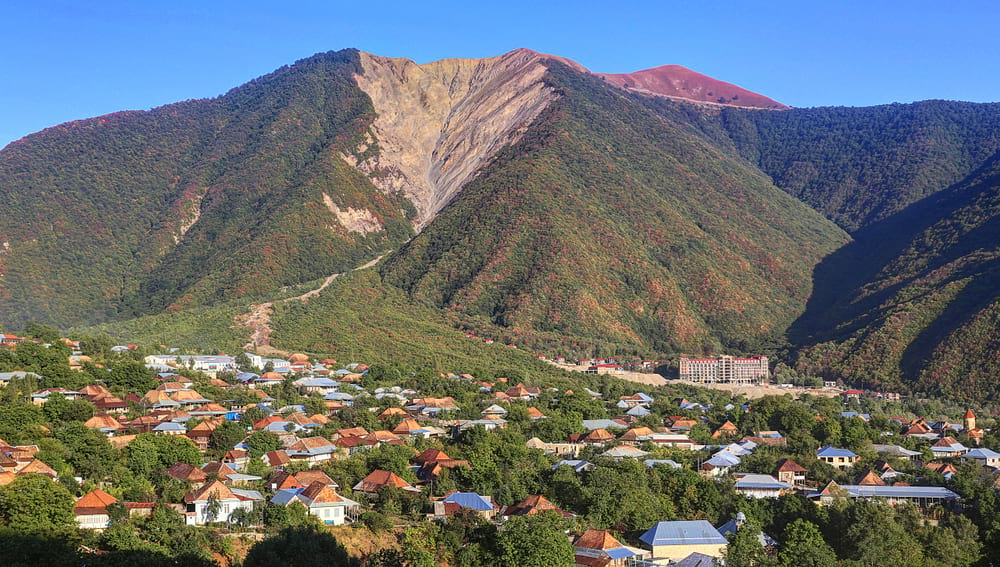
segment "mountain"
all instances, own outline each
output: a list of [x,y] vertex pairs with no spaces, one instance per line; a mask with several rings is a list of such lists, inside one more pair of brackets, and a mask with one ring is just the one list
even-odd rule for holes
[[423,231],[387,260],[382,269],[385,280],[427,303],[452,313],[467,327],[478,329],[494,326],[512,333],[520,344],[556,346],[567,336],[594,344],[665,352],[719,350],[720,342],[730,346],[757,344],[781,332],[801,311],[809,295],[811,266],[846,241],[843,231],[775,186],[752,165],[689,129],[659,119],[635,96],[559,62],[549,62],[544,87],[557,95],[518,142],[506,147]]
[[215,99],[183,102],[146,112],[126,112],[60,125],[14,142],[0,152],[0,207],[11,221],[0,226],[0,320],[14,326],[31,319],[65,325],[98,322],[246,296],[250,297],[348,268],[412,236],[413,205],[399,192],[377,190],[366,177],[346,163],[344,153],[354,151],[376,116],[371,102],[352,78],[361,71],[357,51],[320,54],[260,78]]
[[944,392],[969,398],[998,399],[997,377],[1000,366],[995,354],[1000,346],[997,330],[1000,325],[1000,152],[964,180],[856,233],[854,241],[819,263],[816,270],[816,290],[803,317],[792,326],[790,334],[804,348],[798,360],[801,369],[826,375],[859,377],[876,386],[900,387],[911,381],[916,389],[932,394]]
[[[780,191],[731,151],[721,151],[702,137],[657,121],[638,100],[568,60],[523,49],[483,60],[442,60],[425,65],[348,50],[307,58],[218,97],[70,123],[24,138],[0,152],[0,203],[20,221],[0,229],[4,250],[0,260],[0,317],[9,325],[35,319],[62,325],[92,323],[230,301],[260,299],[277,289],[349,269],[391,248],[399,251],[385,263],[385,278],[427,304],[462,312],[456,323],[557,340],[606,340],[632,348],[702,350],[723,341],[757,340],[780,331],[797,315],[808,296],[810,266],[846,240],[834,226]],[[488,262],[494,276],[514,274],[499,288],[476,276]],[[518,212],[516,231],[499,218]],[[598,293],[587,293],[594,276],[606,287]],[[533,160],[542,152],[559,161],[546,165]],[[470,262],[456,269],[456,255]],[[530,257],[539,267],[518,264]]]
[[795,109],[782,112],[746,112],[723,108],[718,115],[721,126],[741,154],[771,176],[775,184],[810,205],[851,233],[895,214],[907,206],[963,180],[1000,148],[1000,104],[941,101],[925,101],[911,104],[897,104],[860,108],[834,107]]
[[[230,350],[248,337],[247,313],[325,281],[313,300],[274,302],[270,321],[276,348],[352,353],[369,343],[429,364],[443,356],[483,362],[493,355],[468,349],[457,327],[544,352],[668,354],[793,348],[800,369],[880,385],[996,397],[993,337],[997,328],[994,217],[1000,142],[1000,105],[939,101],[861,108],[790,109],[768,98],[673,65],[627,74],[594,74],[570,60],[522,49],[487,59],[451,59],[422,64],[350,50],[317,54],[213,98],[72,122],[28,136],[0,150],[0,207],[13,221],[0,225],[0,321],[15,329],[31,319],[63,326],[106,323],[101,329],[208,348],[207,341]],[[337,280],[332,277],[383,256],[377,268]]]
[[703,75],[679,65],[666,65],[627,74],[596,74],[611,84],[632,92],[669,97],[684,100],[739,107],[783,110],[789,107],[762,95],[749,91],[738,86]]

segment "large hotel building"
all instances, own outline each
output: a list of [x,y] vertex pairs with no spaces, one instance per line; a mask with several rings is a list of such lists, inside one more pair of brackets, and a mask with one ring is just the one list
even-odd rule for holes
[[764,356],[757,356],[749,358],[736,358],[726,355],[722,355],[717,358],[707,359],[693,359],[681,357],[679,363],[680,379],[694,382],[705,383],[758,384],[768,381],[769,376],[768,358]]

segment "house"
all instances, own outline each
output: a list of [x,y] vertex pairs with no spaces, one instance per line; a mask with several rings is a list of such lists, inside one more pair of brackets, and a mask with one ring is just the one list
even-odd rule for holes
[[564,459],[556,463],[552,466],[552,470],[554,471],[563,466],[569,467],[576,473],[588,472],[597,466],[585,460],[568,460]]
[[514,400],[521,400],[528,401],[541,395],[541,389],[537,387],[529,387],[524,385],[523,383],[520,383],[516,386],[512,387],[505,392],[509,399]]
[[542,495],[530,495],[514,506],[509,506],[504,510],[503,515],[508,516],[536,515],[543,512],[550,511],[557,513],[566,518],[571,518],[575,517],[573,514],[563,511]]
[[629,559],[638,559],[648,554],[642,550],[629,547],[623,545],[606,530],[588,529],[574,541],[575,555],[575,565],[585,567],[624,567]]
[[392,431],[393,434],[403,436],[412,436],[422,429],[422,426],[415,420],[411,418],[407,418],[402,420]]
[[170,421],[165,422],[161,422],[152,429],[153,434],[164,435],[184,435],[186,432],[186,428],[184,425]]
[[691,521],[661,521],[640,536],[640,541],[647,545],[652,553],[651,561],[655,564],[662,565],[669,565],[671,561],[677,561],[697,552],[716,558],[722,557],[723,552],[728,542],[710,523],[704,520],[695,520]]
[[123,427],[119,421],[109,415],[101,413],[96,413],[93,417],[84,422],[84,426],[93,429],[95,429],[107,435],[112,435],[117,431],[123,429]]
[[967,448],[952,437],[946,437],[941,439],[931,446],[930,450],[936,458],[942,458],[957,457],[967,452]]
[[416,473],[419,480],[426,482],[432,481],[438,478],[444,470],[451,470],[457,468],[471,469],[468,461],[451,459],[447,454],[442,451],[437,449],[429,448],[413,459],[413,460],[419,467]]
[[493,520],[499,511],[499,507],[490,496],[482,496],[474,492],[460,492],[456,491],[434,501],[432,518],[443,521],[463,509],[472,511],[477,515],[486,520]]
[[333,454],[337,452],[337,446],[323,437],[319,436],[302,438],[285,449],[287,454],[292,461],[303,461],[311,465],[331,459]]
[[704,462],[699,467],[699,474],[708,478],[717,477],[725,474],[733,467],[739,465],[741,461],[738,456],[729,452],[720,451]]
[[696,443],[685,434],[663,433],[653,433],[648,440],[658,446],[667,446],[685,450],[693,450],[697,447]]
[[110,519],[107,508],[111,505],[117,502],[117,499],[100,489],[96,489],[81,497],[76,503],[74,509],[74,514],[79,527],[83,529],[103,530],[110,525]]
[[481,415],[486,416],[495,415],[504,416],[508,413],[506,409],[496,404],[492,404],[481,412]]
[[451,397],[444,397],[442,398],[422,398],[413,400],[407,407],[419,412],[420,414],[428,416],[435,416],[441,413],[453,411],[460,409],[455,400]]
[[534,421],[542,419],[546,419],[546,416],[541,411],[534,407],[530,407],[527,409],[527,413],[530,420]]
[[787,458],[779,461],[776,471],[777,479],[781,482],[794,486],[804,483],[806,479],[806,469],[792,460]]
[[985,466],[993,468],[1000,468],[1000,454],[987,448],[976,448],[971,450],[970,450],[962,455],[962,460],[965,461],[973,460]]
[[614,437],[611,433],[604,429],[597,429],[581,434],[571,434],[567,439],[567,443],[580,443],[590,445],[603,445],[606,443],[614,441]]
[[639,406],[647,406],[654,401],[652,397],[642,392],[639,392],[629,396],[621,396],[618,406],[623,409]]
[[816,455],[819,460],[839,469],[850,468],[859,459],[858,455],[847,449],[836,448],[831,446],[824,446],[817,450]]
[[210,419],[200,423],[188,431],[185,435],[195,443],[201,451],[207,450],[210,438],[212,433],[222,422],[222,420]]
[[22,380],[30,378],[33,378],[41,381],[42,377],[34,373],[21,371],[16,371],[14,372],[0,372],[0,387],[6,386],[14,379]]
[[643,442],[650,440],[654,433],[654,431],[648,427],[635,427],[625,432],[618,440],[621,443],[628,445],[638,445]]
[[739,435],[739,429],[731,421],[727,420],[713,432],[712,439],[726,439]]
[[653,468],[657,466],[661,465],[677,470],[683,469],[682,465],[670,459],[644,459],[643,464],[648,468]]
[[74,400],[79,399],[84,396],[79,392],[59,387],[55,387],[53,388],[46,388],[32,394],[31,395],[31,401],[33,405],[42,406],[47,402],[50,396],[55,395],[60,395],[69,400]]
[[855,483],[856,485],[867,486],[887,486],[883,478],[873,471],[867,471],[859,476]]
[[344,525],[349,519],[353,519],[360,508],[360,504],[337,493],[334,488],[320,481],[316,481],[303,488],[299,487],[282,489],[277,491],[270,501],[271,503],[286,506],[296,502],[303,504],[311,515],[315,516],[328,525]]
[[934,472],[943,476],[945,480],[950,480],[957,472],[957,468],[951,463],[938,463],[933,462],[925,464],[925,467]]
[[208,479],[208,475],[203,471],[197,467],[185,462],[178,462],[166,469],[165,473],[171,477],[179,480],[191,482],[195,484],[199,484],[204,482]]
[[889,457],[910,460],[918,460],[921,456],[921,452],[907,449],[898,445],[875,444],[873,447],[877,453],[885,457]]
[[186,505],[185,518],[187,525],[202,525],[215,522],[228,522],[235,511],[241,509],[251,511],[255,502],[261,502],[265,499],[258,491],[242,490],[228,487],[218,480],[214,480],[198,489],[188,493],[184,496],[183,500]]
[[58,477],[57,473],[50,467],[39,459],[35,458],[16,471],[17,476],[22,476],[30,474],[36,474],[46,476],[54,480]]
[[361,481],[354,486],[352,490],[372,494],[376,494],[383,488],[389,486],[395,487],[405,491],[414,492],[420,492],[420,489],[412,486],[393,472],[384,470],[374,470]]
[[643,458],[649,455],[649,453],[641,450],[636,447],[628,445],[619,445],[604,452],[599,456],[616,460],[620,460],[626,458],[633,458],[638,459]]
[[735,483],[736,491],[753,498],[777,498],[791,489],[791,485],[779,481],[770,475],[758,474],[739,474]]
[[957,494],[947,488],[935,486],[906,486],[897,484],[892,486],[848,485],[838,485],[832,480],[824,489],[808,497],[818,500],[819,505],[827,505],[839,497],[844,498],[860,498],[870,500],[882,500],[892,504],[908,502],[925,509],[935,505],[948,504],[957,502],[959,498]]
[[242,509],[249,511],[253,509],[254,502],[263,502],[264,498],[260,493],[254,490],[241,490],[234,488],[230,488],[218,480],[213,480],[200,488],[184,494],[185,514],[185,522],[190,526],[199,526],[214,522],[228,522],[234,511]]
[[625,430],[629,428],[628,424],[622,421],[618,420],[602,419],[588,420],[584,419],[582,423],[583,428],[592,431],[598,429],[604,429],[608,430],[612,429]]

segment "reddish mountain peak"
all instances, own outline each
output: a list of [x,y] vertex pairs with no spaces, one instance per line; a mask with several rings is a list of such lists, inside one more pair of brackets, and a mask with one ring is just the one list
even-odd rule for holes
[[702,102],[732,106],[772,109],[788,109],[789,107],[762,95],[749,91],[738,86],[715,79],[678,65],[666,65],[626,74],[596,74],[616,86],[631,91],[692,100]]

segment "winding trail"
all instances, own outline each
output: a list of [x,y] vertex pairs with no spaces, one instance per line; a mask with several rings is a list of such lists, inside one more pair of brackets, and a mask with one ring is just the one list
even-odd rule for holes
[[[334,280],[349,272],[341,272],[326,277],[320,286],[297,296],[271,302],[251,305],[250,312],[234,317],[237,326],[247,328],[250,332],[249,342],[244,345],[245,350],[255,350],[258,354],[267,355],[288,356],[289,352],[271,347],[270,340],[272,329],[270,325],[274,303],[283,303],[296,300],[306,302],[320,293],[331,284]],[[390,250],[372,260],[351,270],[356,271],[372,267],[392,251]]]

